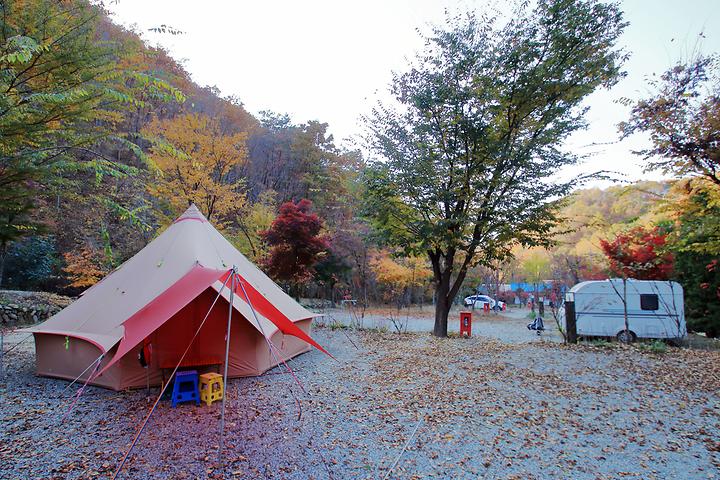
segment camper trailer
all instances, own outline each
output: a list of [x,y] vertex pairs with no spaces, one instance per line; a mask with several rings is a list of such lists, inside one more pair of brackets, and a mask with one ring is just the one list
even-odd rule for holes
[[[628,280],[624,286],[622,278],[608,280],[583,282],[572,287],[566,296],[566,301],[574,301],[577,336],[615,337],[624,341],[633,341],[638,338],[673,339],[684,338],[687,334],[684,311],[683,289],[677,282],[663,281]],[[627,308],[629,333],[625,333],[623,295],[627,300]]]

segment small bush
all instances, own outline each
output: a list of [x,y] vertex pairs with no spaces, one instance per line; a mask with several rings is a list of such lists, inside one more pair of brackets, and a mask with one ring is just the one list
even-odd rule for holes
[[378,325],[380,326],[370,327],[361,327],[357,329],[360,331],[367,332],[384,333],[388,333],[389,329],[388,329],[387,325]]
[[655,354],[662,354],[666,353],[668,348],[666,343],[661,340],[654,340],[650,342],[640,344],[639,348],[644,351]]
[[604,339],[596,339],[588,342],[586,343],[590,346],[598,348],[612,348],[614,344]]

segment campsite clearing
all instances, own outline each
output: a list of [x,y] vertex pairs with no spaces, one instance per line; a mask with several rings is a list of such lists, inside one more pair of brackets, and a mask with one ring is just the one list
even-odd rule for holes
[[[424,333],[403,334],[323,329],[314,329],[314,336],[338,358],[339,363],[314,350],[290,362],[309,395],[301,401],[302,417],[289,389],[302,397],[289,375],[276,368],[260,377],[231,380],[228,389],[226,470],[217,468],[217,431],[220,408],[186,404],[173,409],[163,400],[120,478],[283,478],[300,479],[384,478],[414,428],[418,431],[388,478],[678,478],[701,479],[720,478],[720,352],[671,349],[664,355],[655,355],[630,347],[565,346],[549,342],[511,344],[485,338],[439,339]],[[33,342],[26,341],[7,356],[12,365],[0,388],[0,478],[108,478],[149,408],[157,389],[117,392],[90,386],[64,422],[60,422],[75,392],[65,381],[34,376]],[[15,333],[8,342],[18,341],[23,336]]]

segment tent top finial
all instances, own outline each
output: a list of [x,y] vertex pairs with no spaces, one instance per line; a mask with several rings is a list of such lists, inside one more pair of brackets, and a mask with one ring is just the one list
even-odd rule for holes
[[176,219],[174,223],[177,223],[181,221],[188,220],[197,220],[203,222],[209,221],[206,218],[197,207],[193,202],[188,208],[181,216]]

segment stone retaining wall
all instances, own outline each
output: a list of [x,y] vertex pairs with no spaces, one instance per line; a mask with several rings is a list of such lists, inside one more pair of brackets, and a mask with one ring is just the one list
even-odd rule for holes
[[31,307],[26,307],[13,304],[0,305],[0,324],[4,327],[11,327],[34,324],[45,320],[62,309],[60,307],[45,305],[39,305]]
[[43,321],[55,314],[61,310],[72,302],[71,298],[43,292],[4,291],[0,291],[0,328],[14,328],[20,326],[32,325]]

